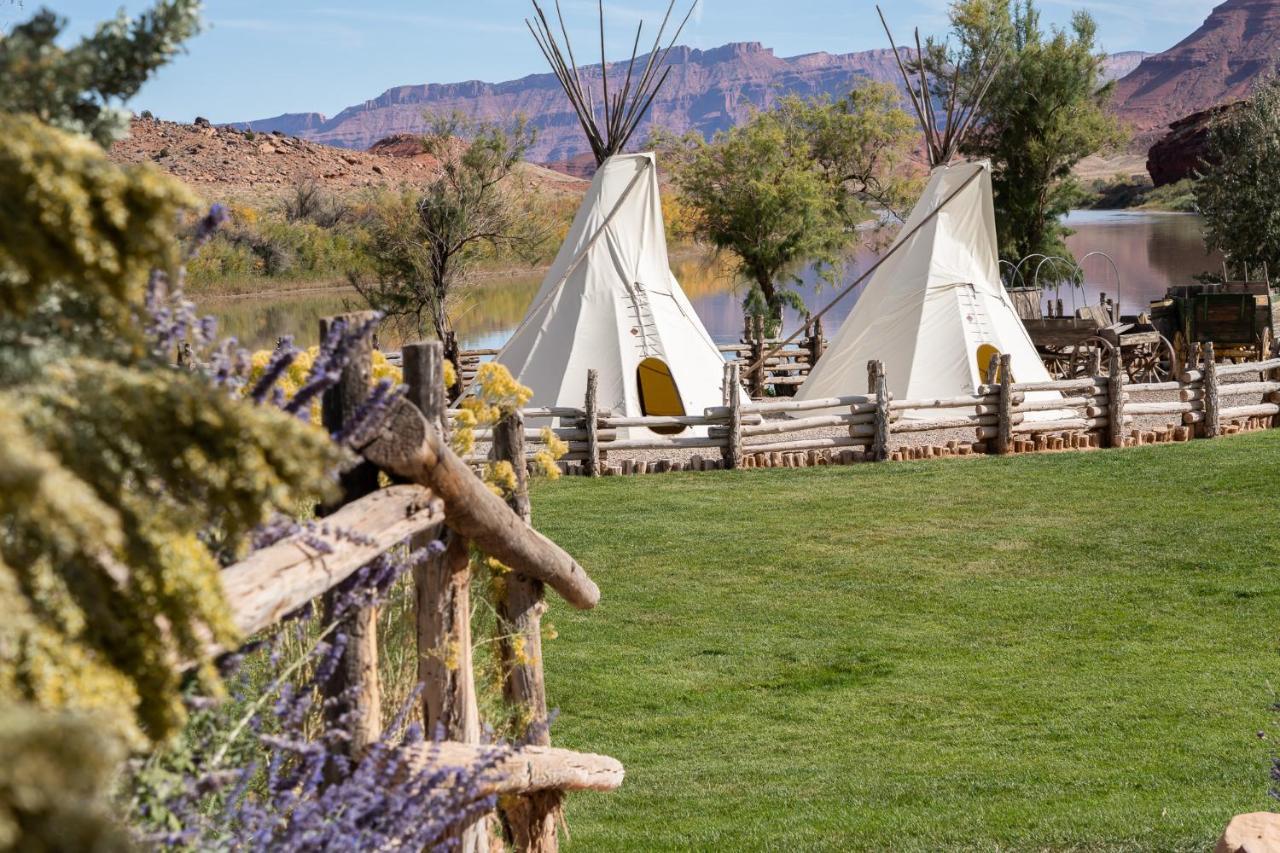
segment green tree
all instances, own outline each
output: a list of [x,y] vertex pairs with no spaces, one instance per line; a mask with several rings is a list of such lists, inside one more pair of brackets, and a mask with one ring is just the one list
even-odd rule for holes
[[[979,117],[962,146],[963,154],[992,160],[994,199],[1002,258],[1015,262],[1032,253],[1071,257],[1064,240],[1069,233],[1059,220],[1080,199],[1082,191],[1070,173],[1083,158],[1124,141],[1120,125],[1104,108],[1113,88],[1103,79],[1103,56],[1096,48],[1096,24],[1088,12],[1076,11],[1068,28],[1044,33],[1034,0],[958,0],[951,6],[952,39],[958,46],[951,51],[932,41],[927,58],[935,70],[961,64],[959,101],[972,101],[981,84],[977,73],[982,57],[999,56],[1004,59],[982,102]],[[934,94],[945,100],[951,92],[939,91]]]
[[734,256],[740,275],[752,285],[747,298],[747,309],[778,322],[785,306],[804,310],[799,294],[788,286],[798,282],[797,269],[808,262],[829,281],[838,276],[844,255],[857,239],[856,225],[876,216],[876,208],[898,213],[916,190],[904,167],[914,143],[914,124],[898,106],[898,95],[892,87],[869,83],[836,104],[826,99],[806,100],[793,96],[782,99],[772,111],[755,113],[747,123],[718,134],[710,143],[692,134],[679,142],[655,133],[654,144],[661,149],[685,204],[692,208],[695,236]]
[[200,0],[161,0],[132,20],[122,12],[115,18],[99,25],[92,34],[65,48],[59,44],[67,21],[44,9],[6,33],[0,30],[0,112],[27,113],[52,126],[87,135],[105,147],[128,132],[128,113],[119,105],[136,95],[148,78],[176,55],[183,43],[198,31]]
[[1205,240],[1208,250],[1221,250],[1243,275],[1245,265],[1255,270],[1266,264],[1272,271],[1280,270],[1280,176],[1276,173],[1275,164],[1280,161],[1280,80],[1273,79],[1261,86],[1255,94],[1238,108],[1228,112],[1210,128],[1203,173],[1193,187],[1196,203],[1205,220]]
[[452,328],[451,313],[473,280],[476,264],[495,250],[518,255],[534,253],[550,231],[544,218],[537,210],[533,190],[522,181],[518,167],[535,140],[535,130],[519,117],[511,127],[471,121],[458,113],[448,117],[429,117],[432,125],[423,140],[424,149],[440,161],[440,174],[421,195],[405,194],[375,212],[370,225],[369,253],[375,270],[371,277],[353,276],[352,283],[370,305],[390,318],[407,322],[411,334],[422,334],[429,324],[442,341]]

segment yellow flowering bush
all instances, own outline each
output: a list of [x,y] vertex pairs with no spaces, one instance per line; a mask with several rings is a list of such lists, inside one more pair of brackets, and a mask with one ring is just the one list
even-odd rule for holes
[[[275,385],[285,394],[286,400],[293,398],[303,385],[319,352],[318,345],[298,352],[294,360]],[[390,362],[381,351],[375,350],[372,355],[372,365],[371,382],[375,385],[385,379],[395,384],[402,383],[402,370]],[[242,392],[247,395],[257,381],[261,378],[272,358],[273,352],[269,350],[259,350],[252,353],[249,380]],[[310,406],[310,422],[318,425],[321,421],[321,402],[317,397]]]

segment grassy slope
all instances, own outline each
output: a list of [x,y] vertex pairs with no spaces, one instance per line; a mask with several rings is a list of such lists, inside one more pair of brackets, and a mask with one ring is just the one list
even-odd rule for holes
[[620,757],[629,773],[622,792],[574,796],[568,810],[573,849],[1068,849],[1111,850],[1207,849],[1232,813],[1267,809],[1269,743],[1256,736],[1274,720],[1279,542],[1274,530],[1280,443],[1279,431],[1191,445],[1088,454],[559,482],[540,486],[534,497],[536,524],[580,558],[605,591],[600,609],[580,615],[557,603],[549,616],[561,633],[545,653],[551,702],[563,712],[552,733],[557,744]]

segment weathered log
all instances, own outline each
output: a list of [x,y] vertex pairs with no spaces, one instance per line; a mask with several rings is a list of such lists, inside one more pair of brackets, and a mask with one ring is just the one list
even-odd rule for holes
[[[598,434],[599,426],[598,418],[593,414],[586,414],[581,421],[581,426],[585,433],[587,448],[586,472],[588,477],[599,477],[600,471],[599,438]],[[584,413],[593,413],[597,411],[598,384],[598,372],[594,369],[589,369],[587,375],[587,381],[584,406]]]
[[684,449],[721,448],[727,444],[727,436],[716,436],[701,437],[697,436],[681,437],[655,436],[641,438],[620,440],[608,443],[607,447],[611,451],[657,449]]
[[743,452],[747,454],[768,453],[814,449],[856,447],[870,446],[872,439],[871,435],[855,437],[836,437],[809,439],[744,446]]
[[1213,341],[1204,343],[1204,362],[1202,370],[1204,387],[1203,410],[1205,417],[1204,422],[1204,434],[1206,438],[1215,438],[1221,433],[1218,373],[1218,366],[1215,361],[1214,346]]
[[944,399],[910,400],[895,400],[891,402],[890,409],[895,411],[960,408],[969,408],[979,405],[993,405],[998,404],[998,394],[989,394],[985,395],[968,395]]
[[[1022,413],[1050,411],[1083,407],[1099,402],[1100,398],[1095,396],[1077,396],[1052,399],[1026,401],[1013,407],[1012,412],[1017,413]],[[1106,395],[1101,395],[1101,401],[1105,401]]]
[[1196,410],[1198,405],[1192,402],[1156,402],[1152,403],[1136,403],[1128,404],[1125,409],[1126,414],[1133,416],[1145,416],[1169,414],[1179,414]]
[[1273,403],[1262,403],[1248,406],[1230,407],[1221,409],[1219,413],[1220,418],[1226,420],[1244,418],[1272,417],[1280,413],[1280,407]]
[[438,431],[407,401],[400,401],[391,411],[378,435],[360,449],[366,458],[396,476],[428,487],[446,503],[448,527],[473,541],[481,550],[512,568],[539,579],[553,588],[570,604],[583,609],[595,606],[599,599],[599,590],[573,558],[557,545],[530,528],[478,479],[463,461],[444,444]]
[[[852,395],[846,396],[808,400],[789,400],[762,402],[757,402],[743,408],[744,413],[754,413],[767,414],[840,408],[845,409],[855,406],[866,405],[870,407],[865,411],[874,411],[875,401],[874,395]],[[708,412],[719,414],[717,410],[709,408]]]
[[742,436],[747,437],[790,433],[837,426],[860,425],[874,424],[874,414],[845,415],[832,415],[774,421],[742,428]]
[[[874,415],[874,435],[870,451],[874,462],[888,460],[890,449],[890,407],[892,403],[888,390],[887,379],[883,363],[877,360],[873,360],[868,363],[868,392],[874,395],[876,407]],[[856,427],[850,427],[850,437],[856,437]]]
[[984,416],[969,416],[935,420],[901,421],[894,425],[894,433],[930,432],[939,430],[965,428],[979,426],[998,426],[999,419],[997,415],[986,415]]
[[541,791],[614,791],[622,785],[625,773],[621,762],[606,756],[541,746],[527,746],[505,754],[500,747],[483,746],[449,742],[421,743],[406,748],[407,763],[415,770],[434,768],[470,768],[482,761],[501,756],[493,769],[483,774],[479,782],[479,794],[529,794]]
[[1116,347],[1110,351],[1106,389],[1108,411],[1105,426],[1108,431],[1108,447],[1119,448],[1124,447],[1123,429],[1127,419],[1125,413],[1125,390],[1127,379],[1123,366],[1120,348]]
[[726,444],[722,451],[722,458],[727,468],[736,469],[742,465],[743,425],[741,401],[740,365],[730,364],[725,367],[725,386],[729,401],[728,433]]
[[[519,572],[506,575],[503,594],[497,603],[497,617],[501,629],[498,644],[504,679],[503,694],[508,706],[515,709],[517,719],[523,726],[519,739],[522,743],[537,746],[550,746],[550,736],[542,658],[541,617],[546,608],[542,581]],[[502,803],[507,821],[523,850],[554,851],[558,845],[555,821],[559,812],[561,791],[549,791]],[[531,518],[526,469],[523,463],[523,418],[516,412],[505,417],[498,427],[493,450],[494,459],[512,462],[516,472],[516,488],[507,498],[508,505],[527,525]],[[595,378],[593,370],[589,376],[586,412],[595,410],[594,390]],[[597,459],[593,477],[602,475]]]
[[[382,732],[381,691],[378,668],[377,607],[371,605],[353,609],[339,616],[337,593],[331,591],[324,596],[324,621],[329,624],[342,619],[341,632],[346,635],[347,641],[338,664],[320,691],[325,697],[324,714],[330,725],[344,728],[351,736],[345,745],[349,758],[357,759],[378,740]],[[321,404],[323,425],[333,434],[356,420],[371,391],[372,363],[372,341],[368,335],[354,344],[337,383],[323,393]],[[366,496],[378,490],[378,472],[374,466],[362,461],[340,473],[341,499],[339,505],[322,507],[321,515],[331,515],[341,505]],[[349,331],[363,327],[378,316],[372,312],[359,312],[321,319],[320,340],[326,340],[331,333],[344,328]],[[337,768],[330,767],[326,773],[332,778]]]
[[1007,455],[1013,452],[1013,409],[1014,377],[1012,372],[1011,357],[1007,354],[1000,354],[1000,378],[998,404],[997,427],[995,438],[995,452],[999,455]]
[[[257,551],[244,560],[223,570],[220,580],[237,627],[246,637],[266,628],[337,585],[388,548],[438,524],[444,520],[443,502],[433,498],[429,490],[413,484],[386,488],[342,507],[326,518],[322,528],[295,535]],[[315,549],[316,542],[323,542],[327,552]],[[360,542],[345,534],[358,532]]]
[[1261,362],[1248,362],[1236,364],[1223,364],[1217,366],[1216,373],[1219,378],[1250,373],[1260,373],[1280,368],[1280,359],[1269,359]]

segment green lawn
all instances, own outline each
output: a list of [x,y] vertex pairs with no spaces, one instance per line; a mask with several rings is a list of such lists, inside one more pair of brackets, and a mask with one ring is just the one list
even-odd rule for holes
[[1207,850],[1232,814],[1268,808],[1269,739],[1280,674],[1279,430],[1210,442],[1122,451],[830,468],[563,480],[535,489],[535,523],[579,558],[604,591],[600,608],[581,614],[555,603],[549,617],[560,633],[544,653],[551,704],[561,712],[552,734],[557,745],[612,754],[627,765],[627,781],[619,793],[572,796],[567,813],[574,849]]

